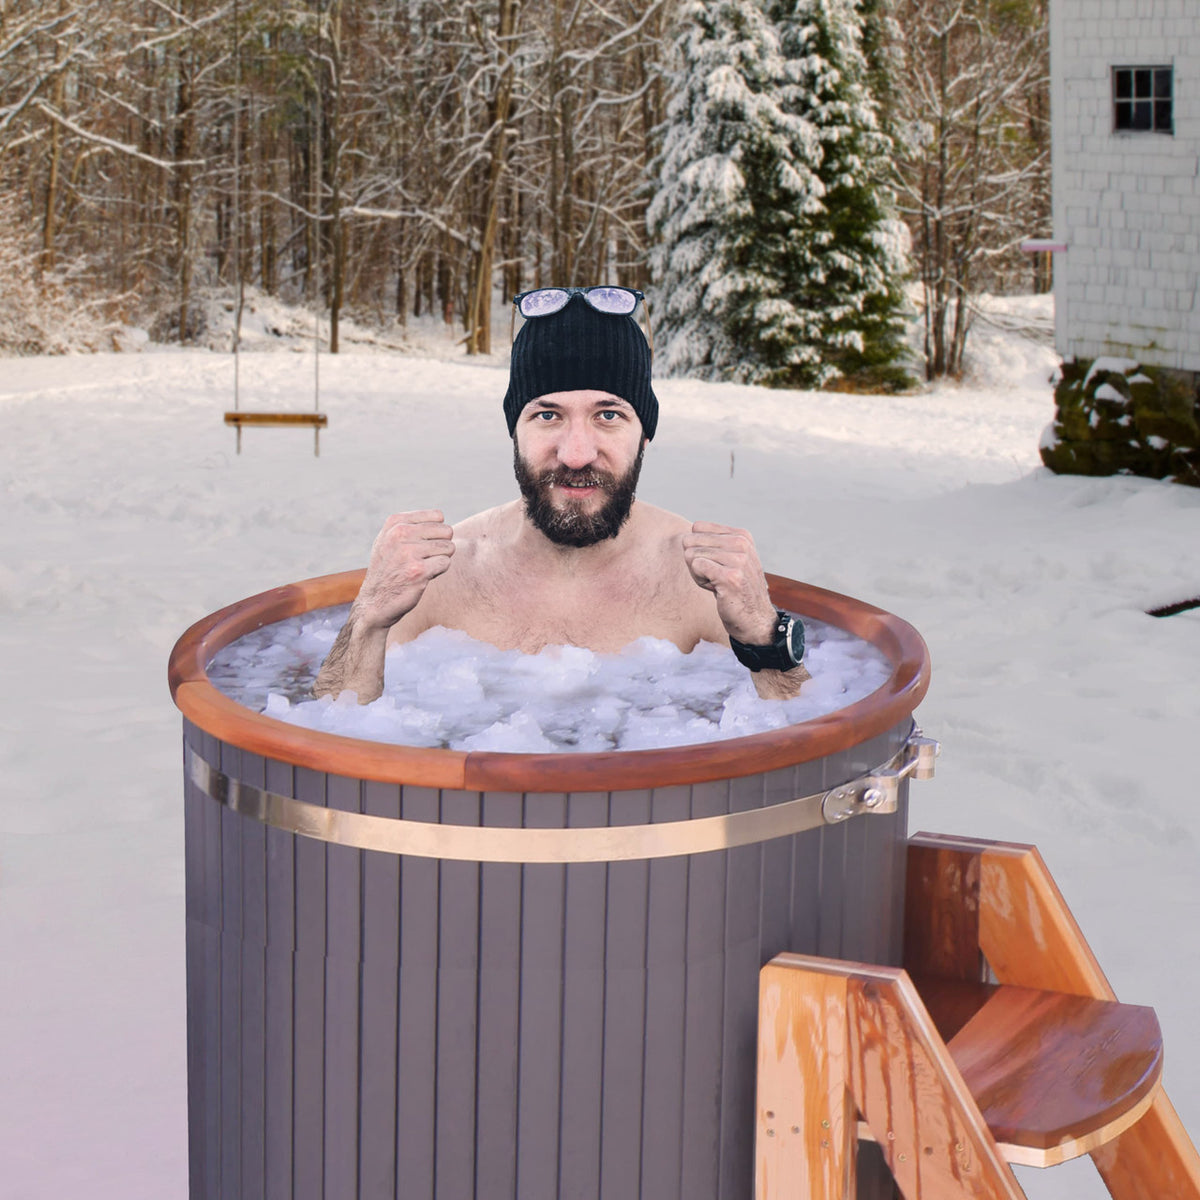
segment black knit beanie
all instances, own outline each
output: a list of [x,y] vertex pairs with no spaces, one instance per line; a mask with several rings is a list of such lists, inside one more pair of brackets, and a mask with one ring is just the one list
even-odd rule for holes
[[527,319],[519,331],[512,346],[510,379],[503,405],[510,435],[514,434],[519,414],[530,400],[552,393],[577,390],[601,390],[626,400],[639,416],[646,438],[653,438],[658,420],[658,402],[651,388],[651,355],[646,339],[633,316],[598,312],[580,294],[574,294],[563,309],[549,315]]

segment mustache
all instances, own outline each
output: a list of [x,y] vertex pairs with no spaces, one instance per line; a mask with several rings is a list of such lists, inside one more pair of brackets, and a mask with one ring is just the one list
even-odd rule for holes
[[555,468],[543,472],[536,478],[541,486],[562,486],[597,487],[606,492],[612,492],[615,486],[615,478],[609,473],[587,468],[576,469],[566,468]]

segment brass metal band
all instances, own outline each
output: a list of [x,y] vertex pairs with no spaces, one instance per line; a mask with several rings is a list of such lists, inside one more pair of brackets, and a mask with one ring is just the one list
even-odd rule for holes
[[[579,863],[650,859],[703,853],[774,840],[832,823],[822,812],[829,790],[762,808],[715,816],[647,824],[592,827],[547,828],[471,826],[414,821],[339,810],[277,794],[229,777],[186,748],[186,770],[191,781],[205,795],[238,814],[298,835],[350,847],[425,858],[494,863]],[[905,757],[907,745],[878,771],[884,771]]]

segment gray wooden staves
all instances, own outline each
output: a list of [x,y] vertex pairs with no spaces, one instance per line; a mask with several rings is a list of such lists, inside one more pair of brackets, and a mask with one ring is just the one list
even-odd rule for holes
[[[478,864],[400,856],[314,842],[222,808],[188,781],[185,792],[190,1200],[377,1200],[751,1200],[758,968],[783,949],[895,965],[901,955],[907,784],[898,810],[751,846],[684,857],[610,863]],[[789,769],[705,784],[613,793],[513,794],[442,791],[341,778],[252,756],[185,723],[185,743],[231,778],[315,803],[387,817],[469,824],[559,827],[675,821],[778,803],[831,786],[891,758],[911,729],[907,718],[898,728],[842,753]],[[890,1182],[874,1147],[863,1146],[859,1197],[890,1196]]]

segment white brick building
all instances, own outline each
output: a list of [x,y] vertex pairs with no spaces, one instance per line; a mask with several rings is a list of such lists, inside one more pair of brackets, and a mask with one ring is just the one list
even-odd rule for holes
[[1056,341],[1060,355],[1090,358],[1103,355],[1135,358],[1146,364],[1200,373],[1200,76],[1200,0],[1051,0],[1053,187],[1054,231],[1067,250],[1055,256]]

